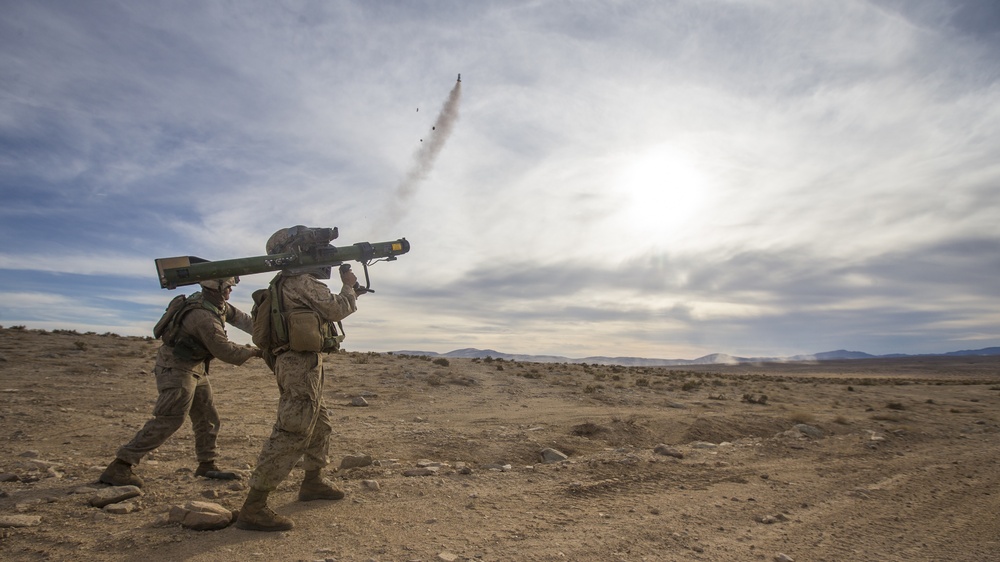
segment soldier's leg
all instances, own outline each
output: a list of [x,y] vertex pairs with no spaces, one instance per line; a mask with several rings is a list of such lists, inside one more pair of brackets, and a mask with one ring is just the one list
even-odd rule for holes
[[133,439],[118,449],[116,457],[127,464],[135,465],[148,453],[161,445],[181,427],[191,407],[196,383],[194,377],[184,372],[177,373],[170,369],[163,369],[156,367],[157,386],[159,393],[153,412],[153,417],[136,434]]
[[194,392],[191,408],[189,413],[195,438],[196,457],[199,463],[208,463],[214,461],[217,457],[217,439],[221,423],[214,401],[212,388],[208,380],[204,379],[199,380]]
[[272,491],[285,479],[308,445],[319,414],[321,384],[318,353],[287,351],[276,359],[275,372],[280,391],[277,419],[270,436],[263,446],[250,481],[251,488],[266,492]]
[[322,396],[324,380],[324,372],[320,364],[319,385],[317,394],[316,419],[308,442],[303,452],[302,468],[308,472],[321,470],[326,467],[329,461],[328,453],[330,436],[332,432],[332,425]]
[[332,431],[331,424],[328,413],[321,399],[319,405],[319,414],[309,442],[304,452],[302,466],[305,471],[305,475],[298,494],[298,499],[302,501],[323,500],[339,500],[346,496],[344,491],[322,476],[322,470],[328,463],[329,438]]

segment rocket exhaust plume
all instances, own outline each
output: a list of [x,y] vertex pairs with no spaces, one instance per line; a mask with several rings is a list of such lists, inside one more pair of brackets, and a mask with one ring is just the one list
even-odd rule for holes
[[461,83],[460,78],[451,90],[436,119],[429,134],[422,139],[421,146],[414,155],[414,160],[410,168],[394,192],[387,219],[390,224],[395,223],[402,219],[421,182],[426,179],[432,169],[437,158],[451,134],[459,116],[459,104],[461,97]]

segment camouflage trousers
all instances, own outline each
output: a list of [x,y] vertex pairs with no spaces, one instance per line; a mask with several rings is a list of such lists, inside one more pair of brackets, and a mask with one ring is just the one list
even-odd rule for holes
[[307,471],[323,469],[328,463],[329,439],[331,432],[331,423],[322,397],[324,378],[322,357],[319,353],[287,351],[276,359],[274,369],[280,393],[276,421],[271,434],[263,446],[249,483],[252,488],[263,491],[272,491],[286,478],[301,457],[302,468]]
[[212,389],[207,376],[196,377],[191,371],[159,367],[154,368],[158,393],[158,397],[153,410],[153,416],[135,435],[132,440],[120,447],[116,454],[117,458],[133,465],[138,464],[146,454],[160,446],[183,425],[186,418],[190,417],[195,437],[196,458],[200,463],[215,460],[217,438],[221,424],[218,412],[214,404]]

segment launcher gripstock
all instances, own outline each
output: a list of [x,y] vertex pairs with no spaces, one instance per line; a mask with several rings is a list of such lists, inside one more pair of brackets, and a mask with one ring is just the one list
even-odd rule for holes
[[368,266],[381,261],[393,261],[410,250],[409,242],[404,238],[393,241],[374,243],[362,242],[347,246],[334,246],[328,243],[299,249],[285,253],[227,260],[211,261],[194,256],[184,256],[155,259],[161,288],[172,289],[206,280],[303,267],[318,267],[337,266],[349,261],[359,261],[364,268],[366,292],[371,292]]

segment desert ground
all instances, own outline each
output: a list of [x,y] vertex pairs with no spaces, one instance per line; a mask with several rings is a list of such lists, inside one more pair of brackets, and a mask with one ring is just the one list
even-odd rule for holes
[[[168,520],[171,507],[199,500],[238,510],[246,495],[245,482],[198,478],[189,422],[134,470],[146,480],[141,494],[109,508],[92,507],[90,499],[103,488],[96,480],[115,452],[149,418],[156,395],[152,369],[158,342],[149,339],[14,327],[0,331],[0,560],[387,561],[512,560],[707,561],[1000,560],[1000,357],[882,359],[815,363],[649,368],[434,358],[357,352],[328,355],[325,400],[335,422],[329,476],[348,492],[342,501],[297,502],[298,468],[272,497],[271,506],[297,523],[290,532],[262,533],[229,528],[199,532]],[[211,381],[222,420],[220,465],[249,473],[274,420],[277,390],[268,367],[256,358],[241,368],[213,362]],[[365,459],[371,464],[336,470],[344,459]]]

